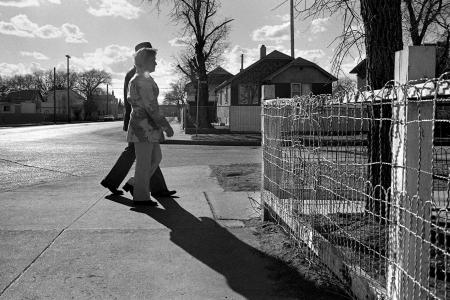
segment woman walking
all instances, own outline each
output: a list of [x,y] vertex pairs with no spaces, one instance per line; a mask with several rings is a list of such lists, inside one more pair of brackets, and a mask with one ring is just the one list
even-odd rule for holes
[[152,175],[161,162],[162,156],[161,149],[159,144],[162,132],[163,130],[169,138],[173,134],[173,130],[165,118],[159,114],[159,108],[157,100],[159,90],[157,85],[149,73],[155,72],[156,62],[156,49],[152,48],[142,48],[135,53],[134,58],[136,73],[129,83],[129,96],[128,100],[132,107],[127,137],[127,141],[134,143],[135,148],[136,160],[135,172],[133,188],[133,200],[135,205],[149,205],[156,206],[157,202],[150,200],[149,182]]

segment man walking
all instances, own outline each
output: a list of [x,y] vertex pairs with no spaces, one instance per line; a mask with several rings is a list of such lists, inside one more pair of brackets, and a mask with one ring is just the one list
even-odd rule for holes
[[[106,177],[101,181],[101,185],[110,190],[112,194],[120,195],[124,193],[117,188],[125,178],[134,163],[136,157],[133,143],[128,143],[128,145],[121,154],[113,167]],[[168,197],[173,195],[177,192],[174,190],[168,190],[163,174],[158,166],[150,180],[150,187],[151,195],[156,198],[159,197]],[[124,98],[125,112],[123,128],[124,132],[128,130],[128,125],[130,120],[131,106],[127,100],[128,88],[129,82],[135,73],[135,66],[129,71],[128,71],[125,77],[124,88]],[[135,46],[135,52],[142,48],[153,48],[150,42],[143,42]]]

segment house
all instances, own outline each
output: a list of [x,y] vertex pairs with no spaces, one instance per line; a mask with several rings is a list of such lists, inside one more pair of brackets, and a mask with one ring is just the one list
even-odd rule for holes
[[[261,129],[261,99],[278,98],[290,98],[297,95],[332,93],[332,82],[338,79],[326,71],[316,64],[300,57],[294,59],[287,55],[276,50],[266,55],[266,48],[263,44],[260,49],[260,59],[248,67],[242,70],[236,75],[217,86],[216,90],[217,100],[217,110],[218,122],[229,126],[230,131],[241,132],[259,132]],[[264,96],[262,86],[264,87]]]
[[[209,109],[208,114],[209,121],[212,123],[216,121],[216,106],[217,104],[215,90],[217,86],[221,83],[234,76],[231,73],[219,66],[214,69],[207,74],[208,82],[208,92],[209,90],[208,105]],[[189,82],[185,87],[186,95],[186,100],[190,118],[191,120],[195,120],[197,95],[197,88],[195,87],[193,82]],[[193,123],[187,118],[186,122],[189,123],[184,127],[192,127],[188,125]]]
[[356,74],[357,78],[357,88],[358,90],[362,88],[366,87],[367,83],[366,76],[366,59],[364,59],[354,67],[350,72],[352,74]]
[[[45,100],[42,104],[41,110],[42,114],[47,115],[54,115],[56,112],[56,118],[59,120],[67,120],[68,116],[68,107],[70,104],[70,120],[84,120],[84,105],[85,99],[79,94],[73,90],[69,88],[69,95],[66,89],[57,89],[55,90],[49,90]],[[52,118],[51,117],[45,118],[49,120]]]
[[0,114],[34,114],[41,113],[41,105],[43,101],[43,98],[39,90],[33,89],[26,90],[11,91],[3,96],[0,100]]
[[96,104],[97,109],[96,113],[93,114],[97,116],[97,118],[101,119],[106,115],[113,115],[116,119],[118,118],[118,114],[119,100],[115,97],[114,92],[113,90],[111,94],[92,95],[91,97],[92,101]]

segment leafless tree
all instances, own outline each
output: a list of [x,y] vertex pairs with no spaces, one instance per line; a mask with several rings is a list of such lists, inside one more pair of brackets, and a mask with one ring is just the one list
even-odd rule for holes
[[[366,56],[366,73],[368,85],[375,89],[380,89],[393,78],[394,68],[395,51],[401,50],[403,46],[402,37],[401,0],[313,0],[312,2],[304,0],[297,0],[295,6],[299,14],[311,18],[339,13],[343,16],[343,26],[341,35],[336,38],[338,45],[333,58],[333,69],[338,71],[344,58],[349,54],[351,49],[356,47],[360,53],[364,48]],[[367,208],[377,216],[386,217],[387,211],[386,205],[389,201],[388,191],[390,186],[390,169],[391,155],[389,137],[391,111],[390,106],[382,103],[377,103],[371,107],[372,121],[370,125],[369,144],[370,180],[372,188],[370,192],[373,196],[367,203]],[[379,139],[381,136],[385,142],[381,143]]]
[[77,79],[76,84],[74,88],[83,95],[90,101],[91,96],[95,94],[96,89],[103,84],[111,84],[111,75],[103,70],[99,70],[93,69],[88,71],[82,72],[77,75]]
[[420,45],[426,42],[436,43],[437,47],[437,59],[436,74],[438,75],[444,72],[449,67],[450,31],[450,2],[443,0],[403,0],[403,4],[407,13],[404,14],[404,23],[405,31],[411,40],[413,45]]
[[181,78],[171,83],[170,84],[170,88],[169,92],[165,94],[164,100],[163,102],[164,104],[181,105],[185,103],[185,88],[187,81],[183,78]]
[[209,93],[208,92],[207,75],[209,67],[215,63],[222,54],[225,46],[229,30],[229,23],[234,20],[227,18],[217,21],[217,13],[220,8],[220,0],[148,0],[159,7],[160,4],[170,2],[172,9],[170,13],[171,19],[176,25],[180,25],[182,29],[183,43],[186,45],[185,50],[179,59],[179,69],[187,76],[188,76],[196,87],[199,82],[199,97],[198,101],[199,109],[199,126],[205,128],[210,126],[208,119],[208,109],[207,111]]

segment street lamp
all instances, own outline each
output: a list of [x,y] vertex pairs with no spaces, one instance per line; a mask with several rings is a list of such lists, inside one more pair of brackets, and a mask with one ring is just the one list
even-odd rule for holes
[[70,55],[65,55],[67,59],[67,103],[68,113],[67,117],[68,119],[68,123],[72,122],[71,121],[70,112],[70,95],[69,90],[70,86],[69,77],[69,59],[71,58]]

